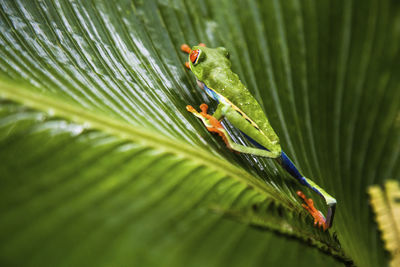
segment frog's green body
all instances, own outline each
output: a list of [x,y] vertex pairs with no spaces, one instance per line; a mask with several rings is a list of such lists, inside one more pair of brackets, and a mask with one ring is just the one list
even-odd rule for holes
[[[281,149],[278,137],[271,126],[264,111],[256,100],[242,83],[237,75],[231,69],[231,63],[228,57],[227,49],[221,47],[215,49],[204,47],[194,46],[192,50],[201,49],[200,59],[200,63],[195,65],[190,61],[190,67],[196,78],[220,96],[224,98],[219,100],[223,114],[230,122],[246,120],[249,123],[239,124],[238,128],[260,144],[276,155],[276,157],[280,155]],[[239,112],[241,116],[237,117]]]
[[[306,199],[305,195],[299,191],[298,195],[306,201],[307,205],[304,205],[315,219],[315,224],[322,226],[325,230],[332,225],[336,204],[336,200],[311,180],[303,176],[291,161],[281,149],[278,137],[271,126],[262,108],[256,100],[242,83],[237,74],[233,73],[231,69],[231,64],[227,50],[223,47],[215,48],[208,48],[203,45],[195,46],[191,49],[187,45],[183,45],[181,49],[189,54],[189,62],[186,66],[191,69],[196,77],[199,86],[206,91],[208,95],[220,103],[212,116],[207,113],[207,107],[204,103],[201,107],[202,111],[200,114],[192,107],[188,105],[187,109],[202,120],[208,130],[219,134],[224,140],[229,148],[236,151],[266,157],[275,158],[294,178],[298,179],[300,183],[310,188],[315,191],[324,198],[329,207],[326,220],[320,211],[314,208],[312,200]],[[234,143],[227,132],[218,121],[224,117],[230,121],[232,125],[242,131],[256,147],[248,147]]]

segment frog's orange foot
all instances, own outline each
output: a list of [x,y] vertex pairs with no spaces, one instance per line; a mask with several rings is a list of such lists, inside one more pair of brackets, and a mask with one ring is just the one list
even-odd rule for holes
[[299,191],[297,191],[297,195],[303,199],[306,204],[302,204],[302,205],[311,215],[314,219],[314,225],[323,229],[324,231],[328,229],[328,224],[327,226],[326,220],[323,214],[318,210],[314,207],[314,204],[312,199],[307,199],[307,198],[303,192]]
[[181,48],[181,52],[182,51],[189,54],[191,52],[191,48],[186,44],[182,44],[180,48]]
[[228,148],[231,148],[228,141],[226,132],[219,120],[207,113],[208,109],[208,105],[204,103],[200,105],[201,112],[200,113],[195,109],[192,106],[188,105],[186,107],[187,110],[195,115],[199,118],[202,119],[203,122],[206,126],[207,130],[211,132],[216,133],[223,139]]
[[196,111],[191,105],[187,105],[186,107],[187,111],[191,112],[192,113],[196,112]]
[[201,110],[205,117],[206,116],[209,115],[207,113],[208,109],[208,105],[204,103],[203,102],[200,106],[200,108]]
[[198,46],[206,47],[207,46],[203,43],[199,43]]

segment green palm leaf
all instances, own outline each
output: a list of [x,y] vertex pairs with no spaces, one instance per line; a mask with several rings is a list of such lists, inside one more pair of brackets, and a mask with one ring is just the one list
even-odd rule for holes
[[[211,1],[41,1],[4,1],[0,1],[0,160],[0,215],[0,264],[5,265],[47,265],[232,266],[263,265],[304,266],[312,264],[334,266],[352,262],[360,266],[380,266],[388,261],[368,204],[366,188],[388,178],[400,178],[399,158],[400,146],[399,30],[400,6],[394,1]],[[203,42],[211,47],[224,46],[230,50],[233,68],[260,102],[281,139],[283,148],[306,174],[337,198],[339,205],[334,227],[327,233],[313,227],[311,219],[301,206],[295,191],[303,188],[271,160],[231,153],[217,137],[211,135],[185,108],[186,104],[198,105],[209,101],[196,87],[194,77],[182,66],[186,58],[178,49],[183,42],[191,44]],[[236,142],[244,142],[239,133],[232,131]]]

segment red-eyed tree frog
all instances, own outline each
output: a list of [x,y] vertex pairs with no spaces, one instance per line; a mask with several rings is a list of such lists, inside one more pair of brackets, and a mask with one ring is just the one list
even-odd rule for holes
[[[208,107],[204,102],[200,107],[201,112],[197,112],[192,106],[188,105],[186,109],[202,120],[209,131],[219,134],[230,149],[242,153],[271,158],[275,159],[283,168],[303,185],[308,187],[319,194],[326,202],[328,206],[328,210],[326,218],[320,211],[315,208],[312,199],[307,199],[303,192],[299,191],[296,193],[306,202],[301,205],[311,214],[314,219],[314,225],[321,227],[324,231],[332,226],[336,205],[336,200],[315,183],[311,180],[303,176],[281,148],[278,137],[271,126],[262,108],[248,90],[241,82],[237,74],[232,71],[228,52],[224,47],[212,48],[208,48],[202,43],[191,48],[185,44],[181,45],[181,50],[189,54],[189,61],[185,63],[186,67],[192,71],[196,78],[198,86],[202,89],[213,99],[218,102],[217,110],[211,115],[207,113]],[[244,135],[255,147],[250,147],[237,144],[231,138],[220,122],[225,117],[233,126],[241,131]]]

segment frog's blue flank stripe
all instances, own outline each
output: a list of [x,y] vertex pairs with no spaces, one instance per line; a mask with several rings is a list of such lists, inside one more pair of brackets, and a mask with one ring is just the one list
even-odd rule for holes
[[300,173],[293,163],[282,150],[280,158],[280,163],[284,169],[288,172],[295,178],[299,180],[301,184],[306,185],[307,183],[304,178]]
[[218,94],[217,94],[212,90],[209,88],[203,83],[204,88],[206,92],[208,95],[219,103],[220,101]]
[[[282,151],[281,156],[276,159],[279,164],[290,174],[300,182],[301,184],[306,186],[310,188],[314,191],[316,192],[324,198],[324,197],[320,191],[314,187],[309,184],[304,176],[302,176],[298,169],[296,167],[286,154]],[[252,144],[258,148],[263,149],[269,151],[269,150],[264,147],[253,139],[241,131],[241,132]]]

